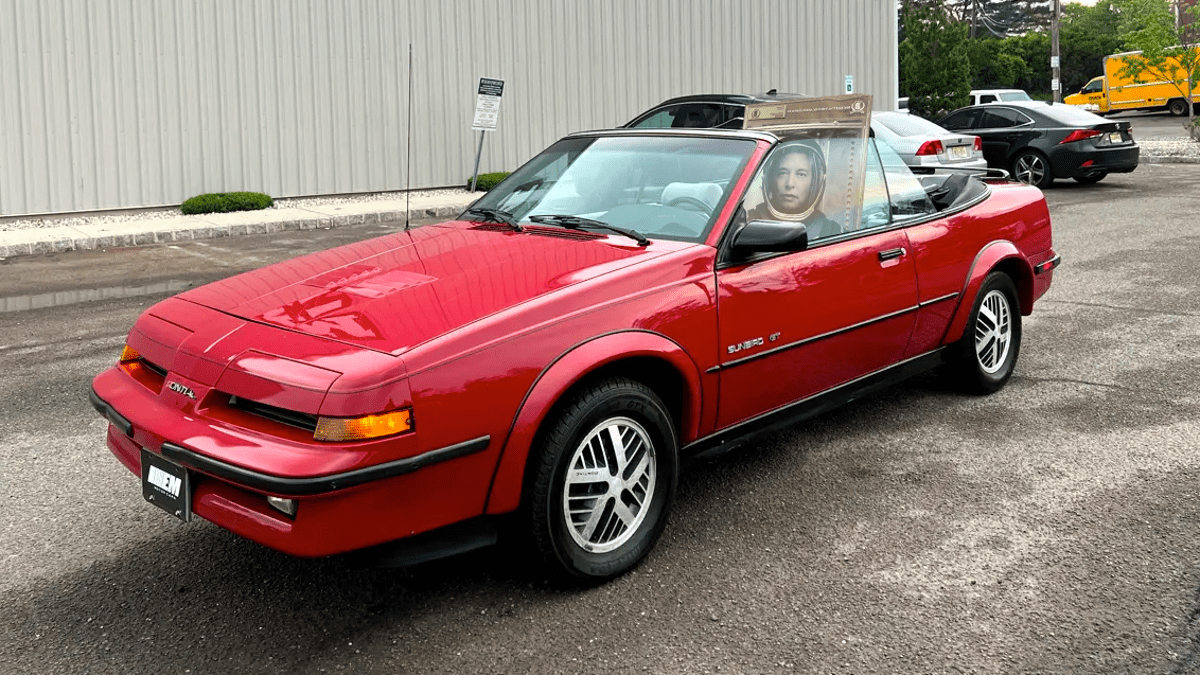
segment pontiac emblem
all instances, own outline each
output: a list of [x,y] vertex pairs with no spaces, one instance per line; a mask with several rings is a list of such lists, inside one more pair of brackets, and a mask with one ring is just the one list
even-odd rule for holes
[[196,396],[193,390],[175,381],[170,381],[167,386],[171,390],[185,396],[191,399],[195,400]]

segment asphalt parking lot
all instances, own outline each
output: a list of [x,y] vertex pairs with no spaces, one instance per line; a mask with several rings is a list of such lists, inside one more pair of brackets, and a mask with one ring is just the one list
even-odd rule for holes
[[338,242],[389,231],[393,224],[250,236],[166,246],[19,257],[0,262],[0,298],[52,292],[52,308],[0,313],[0,577],[0,673],[400,673],[782,673],[1200,673],[1200,280],[1195,259],[1200,239],[1200,165],[1147,165],[1089,187],[1062,180],[1046,191],[1063,265],[1025,326],[1020,361],[1007,389],[978,399],[945,391],[933,377],[916,380],[686,471],[665,537],[639,570],[602,587],[580,591],[550,587],[528,573],[511,551],[493,549],[409,570],[357,569],[336,560],[296,560],[239,539],[203,521],[182,525],[141,501],[139,483],[103,447],[105,424],[86,403],[89,379],[113,361],[136,314],[168,292]]

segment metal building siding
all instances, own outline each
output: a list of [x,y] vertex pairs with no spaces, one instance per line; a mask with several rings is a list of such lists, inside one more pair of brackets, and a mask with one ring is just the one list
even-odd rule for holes
[[478,134],[470,131],[478,77],[506,79],[498,132],[487,134],[481,170],[512,170],[553,140],[573,130],[616,126],[667,97],[702,92],[798,91],[814,95],[841,93],[845,74],[854,74],[856,92],[875,94],[877,107],[891,109],[895,92],[895,7],[894,0],[444,0],[438,3],[397,0],[0,0],[0,87],[9,102],[0,108],[0,216],[174,204],[203,191],[258,190],[276,197],[404,189],[407,181],[408,44],[413,50],[411,186],[460,185],[472,171]]

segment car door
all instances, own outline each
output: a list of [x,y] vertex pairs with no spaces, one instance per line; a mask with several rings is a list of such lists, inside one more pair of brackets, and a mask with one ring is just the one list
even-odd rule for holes
[[984,108],[975,133],[982,139],[983,151],[986,160],[990,166],[1006,168],[1013,155],[1021,148],[1027,145],[1032,127],[1032,120],[1017,110],[1004,107],[990,107]]
[[[738,263],[722,263],[717,270],[720,394],[717,428],[727,427],[820,393],[896,363],[902,358],[915,324],[918,283],[906,231],[893,227],[887,214],[887,197],[877,154],[871,152],[861,221],[842,233],[812,242],[806,250]],[[883,212],[871,204],[883,200]]]

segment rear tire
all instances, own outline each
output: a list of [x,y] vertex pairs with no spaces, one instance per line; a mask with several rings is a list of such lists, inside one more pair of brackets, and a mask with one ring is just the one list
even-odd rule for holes
[[1107,176],[1108,172],[1104,171],[1084,176],[1078,176],[1074,177],[1074,180],[1080,183],[1087,184],[1093,184],[1098,182]]
[[1054,178],[1047,158],[1039,152],[1028,150],[1022,152],[1014,159],[1012,167],[1012,175],[1018,181],[1041,188],[1045,188],[1053,182]]
[[955,347],[949,367],[952,379],[966,392],[980,395],[993,393],[1003,388],[1013,373],[1020,349],[1021,333],[1021,312],[1015,284],[1007,274],[995,270],[987,276],[980,288],[962,337]]
[[678,449],[671,416],[657,395],[643,384],[626,378],[614,378],[591,386],[570,399],[539,435],[531,454],[530,472],[527,478],[525,517],[537,553],[552,576],[579,584],[593,585],[623,574],[637,565],[652,549],[665,526],[678,479]]
[[1188,106],[1186,101],[1182,99],[1173,99],[1168,104],[1168,110],[1171,115],[1178,116],[1185,116],[1188,112]]

